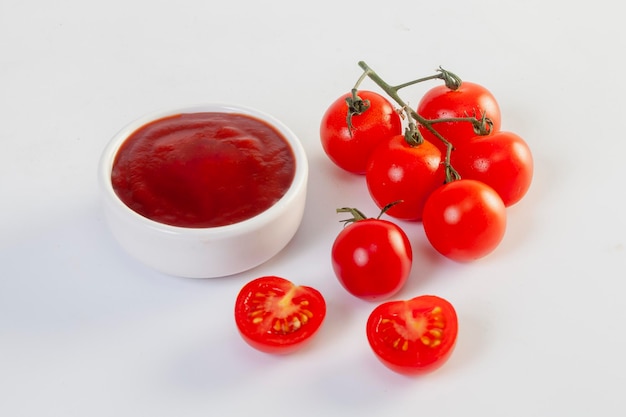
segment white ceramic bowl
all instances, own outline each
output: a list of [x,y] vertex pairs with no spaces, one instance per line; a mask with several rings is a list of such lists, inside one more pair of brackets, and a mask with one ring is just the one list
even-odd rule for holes
[[[277,119],[257,110],[240,106],[219,104],[206,104],[154,113],[136,120],[125,127],[110,140],[101,157],[98,176],[106,220],[112,233],[124,250],[141,262],[159,271],[171,275],[194,278],[209,278],[226,276],[242,272],[264,263],[283,249],[295,234],[301,222],[305,204],[308,175],[308,162],[302,145],[294,133]],[[176,114],[199,112],[237,113],[251,116],[269,123],[280,132],[292,148],[295,158],[295,174],[292,184],[283,197],[267,210],[247,220],[230,225],[208,228],[191,228],[172,226],[151,220],[130,209],[115,193],[111,181],[112,166],[120,146],[134,131],[152,121]]]

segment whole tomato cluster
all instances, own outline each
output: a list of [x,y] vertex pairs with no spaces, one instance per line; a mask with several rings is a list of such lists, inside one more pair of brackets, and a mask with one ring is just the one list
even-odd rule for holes
[[[388,300],[402,288],[409,277],[413,261],[413,253],[409,237],[397,223],[380,218],[384,214],[399,220],[421,222],[428,241],[442,255],[455,261],[466,262],[481,258],[492,252],[502,240],[506,226],[506,208],[518,202],[526,193],[532,180],[533,160],[529,147],[523,139],[514,133],[501,130],[501,112],[497,102],[489,90],[478,84],[462,81],[455,75],[442,69],[435,75],[395,86],[389,85],[364,63],[359,62],[364,72],[354,88],[331,104],[323,116],[320,129],[321,143],[330,160],[345,171],[364,176],[367,189],[372,199],[381,210],[377,218],[369,218],[355,208],[339,208],[336,212],[352,214],[336,237],[331,252],[332,268],[341,285],[352,295],[370,301],[386,300],[373,309],[365,326],[367,339],[371,348],[381,362],[394,371],[406,374],[417,374],[438,368],[447,360],[455,346],[458,329],[457,313],[451,303],[436,295],[422,295],[406,300]],[[259,350],[275,353],[290,352],[300,347],[318,331],[326,315],[326,305],[321,293],[310,287],[298,286],[283,278],[270,276],[254,280],[243,287],[236,301],[235,316],[239,331],[248,343]],[[426,92],[414,110],[399,97],[399,89],[430,79],[441,79],[445,83]],[[388,95],[357,88],[367,76]]]
[[[488,89],[476,83],[463,82],[453,74],[440,68],[438,75],[415,81],[437,78],[443,79],[445,84],[434,87],[423,95],[415,109],[408,108],[397,91],[416,82],[405,83],[397,87],[390,86],[365,64],[360,62],[366,73],[390,98],[386,99],[371,91],[360,91],[357,86],[329,107],[321,120],[320,135],[324,150],[332,161],[354,160],[365,170],[345,169],[346,163],[336,163],[339,167],[364,176],[370,196],[381,209],[393,202],[399,202],[385,212],[398,220],[421,222],[428,240],[439,253],[455,261],[469,261],[484,257],[495,249],[503,238],[506,226],[506,208],[520,201],[530,187],[533,173],[533,159],[527,143],[515,133],[501,130],[501,111],[496,99]],[[393,106],[391,99],[398,105],[397,118],[404,121],[404,132],[397,128],[397,119],[389,116],[388,109]],[[367,145],[363,146],[363,138],[367,138]],[[385,116],[379,118],[383,108]],[[376,100],[370,100],[374,93]],[[343,107],[337,103],[343,100]]]

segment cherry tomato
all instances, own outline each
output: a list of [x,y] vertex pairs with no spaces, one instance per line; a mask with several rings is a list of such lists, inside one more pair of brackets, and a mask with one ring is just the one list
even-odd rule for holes
[[399,373],[410,375],[433,371],[445,363],[453,351],[456,343],[458,328],[458,321],[455,309],[447,300],[433,295],[423,295],[404,301],[392,301],[381,304],[373,310],[368,319],[366,329],[367,338],[372,349],[381,362],[391,369]]
[[388,297],[398,292],[404,285],[409,275],[412,264],[412,250],[410,242],[404,231],[398,225],[386,220],[369,218],[356,221],[346,226],[337,236],[332,247],[332,267],[341,285],[352,295],[368,300],[374,300]]
[[[452,90],[444,85],[437,86],[427,91],[418,104],[416,113],[429,120],[444,118],[473,117],[480,119],[485,115],[492,123],[490,133],[494,133],[500,130],[501,124],[501,112],[498,104],[492,93],[484,87],[478,84],[464,81],[457,90]],[[476,136],[473,126],[468,122],[445,122],[432,124],[434,129],[455,146]],[[422,125],[420,131],[425,139],[430,141],[441,149],[445,153],[446,148],[443,142]]]
[[502,200],[494,189],[479,181],[468,179],[460,179],[446,184],[434,191],[425,204],[422,222],[426,236],[433,247],[443,255],[451,259],[462,262],[474,260],[485,256],[493,251],[501,241],[504,235],[506,226],[506,208]]
[[370,107],[361,113],[352,115],[350,119],[352,127],[348,126],[348,116],[349,108],[345,99],[352,97],[351,93],[344,95],[331,104],[323,116],[320,127],[320,136],[323,149],[330,159],[338,166],[349,172],[364,175],[367,161],[374,147],[384,139],[402,132],[402,122],[400,116],[389,101],[381,95],[371,91],[364,90],[358,92],[358,96],[364,101],[368,99]]
[[405,140],[404,135],[396,135],[380,144],[375,150],[369,160],[366,172],[366,182],[371,198],[381,209],[390,202],[402,201],[389,209],[386,213],[393,217],[404,220],[417,221],[421,220],[423,207],[427,198],[435,189],[443,184],[445,179],[445,170],[443,169],[441,151],[427,140],[418,145],[412,146]]
[[526,142],[519,136],[511,132],[501,131],[488,136],[478,136],[470,141],[458,144],[452,154],[452,164],[462,178],[473,179],[481,181],[492,187],[500,196],[507,207],[516,203],[525,195],[531,184],[533,173],[533,160],[531,152]]
[[298,286],[286,279],[274,276],[265,276],[253,280],[248,283],[240,290],[235,305],[235,321],[240,334],[247,343],[258,350],[269,353],[290,353],[301,347],[318,331],[324,320],[326,312],[326,304],[323,297],[316,289],[305,286]]

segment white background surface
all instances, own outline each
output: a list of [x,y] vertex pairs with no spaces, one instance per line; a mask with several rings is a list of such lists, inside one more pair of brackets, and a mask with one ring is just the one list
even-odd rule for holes
[[[626,340],[623,296],[626,278],[623,162],[626,149],[622,119],[625,113],[626,33],[615,2],[486,1],[298,2],[286,1],[105,1],[0,1],[0,416],[211,416],[216,415],[317,416],[330,412],[339,415],[623,416],[626,411]],[[427,245],[419,225],[405,224],[415,249],[414,271],[400,298],[433,292],[452,301],[461,320],[457,350],[443,369],[421,378],[405,378],[389,371],[376,361],[365,340],[364,323],[374,304],[352,298],[338,284],[330,267],[329,250],[341,226],[335,207],[350,205],[376,215],[362,179],[339,171],[325,158],[318,140],[318,123],[327,106],[352,86],[361,73],[356,62],[364,60],[392,84],[428,75],[441,65],[466,79],[486,85],[498,98],[503,114],[503,129],[515,131],[529,142],[537,164],[532,188],[524,200],[509,210],[509,224],[503,244],[488,258],[465,266],[439,258]],[[215,280],[182,279],[151,272],[122,253],[103,223],[96,186],[96,167],[101,150],[116,131],[135,118],[155,110],[201,102],[230,102],[259,108],[281,119],[302,138],[311,162],[311,178],[306,217],[296,237],[282,253],[264,265],[241,275]],[[328,301],[328,319],[310,347],[290,357],[273,357],[253,351],[238,336],[231,313],[236,292],[248,279],[271,273],[319,288]],[[434,83],[402,93],[411,104]]]

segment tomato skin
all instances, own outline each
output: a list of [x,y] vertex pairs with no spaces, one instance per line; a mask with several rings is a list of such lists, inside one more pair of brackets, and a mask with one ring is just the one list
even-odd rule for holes
[[380,219],[363,219],[347,225],[338,235],[335,240],[331,251],[332,267],[340,283],[348,292],[357,297],[367,300],[373,300],[387,298],[398,292],[404,285],[410,273],[412,265],[412,250],[410,242],[404,231],[397,225],[389,221]]
[[366,182],[370,195],[374,201],[381,209],[391,202],[402,201],[386,211],[388,215],[401,220],[416,221],[421,220],[424,205],[427,198],[433,191],[444,183],[445,177],[445,171],[442,162],[442,155],[438,148],[426,140],[418,146],[410,146],[403,135],[397,135],[385,141],[378,146],[370,157],[366,172]]
[[456,312],[451,303],[444,299],[433,295],[422,295],[409,300],[397,301],[390,301],[377,306],[372,312],[367,320],[366,331],[368,341],[377,358],[386,366],[396,372],[407,375],[416,375],[434,371],[445,363],[452,353],[456,344],[458,329],[458,320]]
[[436,250],[443,255],[455,261],[466,262],[481,258],[492,252],[502,240],[506,227],[506,208],[502,200],[494,189],[479,181],[468,179],[461,179],[446,184],[432,193],[426,203],[422,222],[427,239]]
[[[480,119],[485,114],[493,123],[490,134],[499,131],[501,127],[501,111],[499,105],[491,92],[480,84],[464,81],[457,90],[452,90],[444,85],[436,86],[425,93],[418,104],[416,112],[426,119],[431,120],[443,118],[474,117]],[[445,122],[432,124],[434,129],[455,146],[476,136],[472,124],[468,122]],[[419,128],[424,138],[439,147],[445,156],[446,145],[421,124]]]
[[235,304],[235,321],[240,334],[247,343],[254,348],[266,353],[285,354],[294,352],[310,341],[320,328],[326,315],[326,304],[322,295],[316,289],[305,286],[297,286],[288,280],[277,276],[265,276],[254,279],[243,286],[238,295]]
[[462,178],[480,180],[495,189],[498,193],[507,207],[511,206],[521,200],[528,190],[532,180],[534,167],[532,154],[528,145],[521,137],[514,133],[506,131],[501,131],[488,136],[478,136],[470,141],[459,144],[452,154],[452,164]]
[[389,101],[378,93],[366,90],[358,91],[358,95],[361,99],[370,101],[370,108],[358,115],[352,115],[351,122],[353,126],[351,131],[347,125],[348,106],[345,99],[351,97],[351,93],[347,93],[333,102],[322,117],[320,128],[320,137],[323,148],[328,157],[339,167],[349,172],[364,175],[367,161],[374,147],[384,139],[402,132],[402,122],[400,116]]

